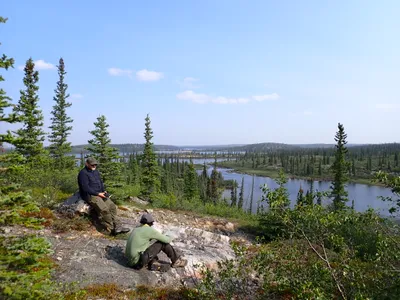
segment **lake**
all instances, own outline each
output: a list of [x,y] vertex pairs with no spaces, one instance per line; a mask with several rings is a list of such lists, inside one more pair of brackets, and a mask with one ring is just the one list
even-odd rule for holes
[[[351,206],[352,199],[354,202],[354,206],[355,210],[362,212],[370,208],[376,209],[381,215],[386,216],[390,215],[388,210],[390,206],[388,202],[384,202],[377,197],[382,196],[394,196],[390,189],[384,187],[353,183],[348,183],[347,188],[349,201],[347,205]],[[238,194],[239,194],[242,178],[244,178],[244,209],[249,209],[252,183],[252,179],[253,175],[244,174],[233,172],[232,169],[222,168],[218,168],[218,171],[221,172],[225,180],[236,180],[238,183]],[[258,205],[258,201],[262,199],[262,191],[260,187],[265,184],[269,187],[273,189],[278,187],[277,183],[273,179],[268,177],[254,176],[253,204],[251,209],[252,213],[256,213]],[[291,207],[294,207],[300,187],[304,190],[304,195],[310,187],[310,181],[299,179],[289,179],[285,186],[288,190],[291,203]],[[326,191],[330,189],[331,182],[325,181],[314,181],[314,190],[322,191]],[[224,197],[230,200],[230,190],[226,190],[223,194]],[[332,202],[328,199],[323,199],[322,204],[326,205]],[[209,166],[208,173],[211,174],[212,166]],[[204,159],[200,161],[195,163],[203,163]],[[210,161],[206,159],[206,163],[210,163]]]

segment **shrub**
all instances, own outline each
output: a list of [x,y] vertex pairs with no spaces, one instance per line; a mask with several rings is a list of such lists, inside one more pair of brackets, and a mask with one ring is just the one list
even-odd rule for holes
[[47,255],[50,254],[50,243],[44,239],[33,236],[26,236],[22,237],[0,237],[0,299],[61,299],[56,294],[56,285],[50,280],[51,272],[55,265]]

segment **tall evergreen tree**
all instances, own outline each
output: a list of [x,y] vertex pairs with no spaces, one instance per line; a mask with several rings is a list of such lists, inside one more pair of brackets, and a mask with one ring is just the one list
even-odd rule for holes
[[71,102],[67,102],[69,95],[67,92],[68,85],[64,81],[66,73],[65,69],[64,60],[60,57],[58,68],[59,81],[57,82],[57,86],[55,90],[55,95],[53,98],[55,104],[51,113],[53,118],[51,118],[52,124],[50,127],[51,131],[49,138],[50,143],[51,143],[49,148],[51,156],[55,159],[55,165],[62,168],[71,167],[73,166],[73,159],[65,156],[71,151],[71,143],[67,141],[67,139],[71,132],[73,126],[67,125],[73,122],[72,118],[67,115],[66,109],[72,106]]
[[[18,176],[18,171],[20,171],[21,164],[24,161],[22,155],[15,153],[0,154],[0,205],[3,206],[1,210],[6,206],[10,207],[20,205],[22,206],[30,201],[29,195],[25,192],[19,191],[18,186],[13,179],[13,176]],[[6,124],[12,124],[20,121],[19,117],[14,113],[6,113],[5,110],[14,107],[4,89],[0,87],[0,129]],[[3,152],[4,143],[15,146],[19,143],[18,138],[9,131],[0,133],[0,152]],[[0,58],[0,69],[8,70],[8,69],[13,67],[14,62],[13,58],[8,58],[4,53]],[[7,19],[0,16],[0,23],[6,23]],[[3,219],[7,219],[7,215],[3,210],[2,215]],[[4,81],[4,77],[0,74],[0,84]],[[14,213],[17,214],[10,217],[19,217],[17,212]]]
[[35,65],[31,57],[29,58],[26,63],[24,70],[25,74],[23,81],[26,88],[20,91],[20,98],[18,103],[14,108],[14,112],[20,117],[23,124],[22,128],[18,129],[16,133],[19,138],[16,148],[17,152],[25,156],[29,161],[33,161],[35,157],[43,153],[44,149],[43,146],[43,142],[45,138],[45,134],[42,129],[44,117],[41,110],[38,105],[39,99],[38,93],[39,87],[37,84],[39,79],[39,75],[38,71],[35,71]]
[[253,200],[254,196],[254,180],[255,176],[253,174],[252,179],[252,183],[250,197],[250,203],[248,211],[251,215],[252,212],[253,202],[254,198]]
[[310,180],[310,188],[307,192],[306,194],[305,201],[307,205],[313,205],[314,203],[315,194],[314,189],[314,181],[312,180]]
[[[4,110],[15,107],[11,102],[11,98],[7,96],[6,91],[2,88],[0,88],[0,124],[4,125],[5,123],[9,123],[9,124],[18,122],[21,119],[14,113],[7,114]],[[12,145],[15,145],[17,142],[16,137],[12,135],[11,131],[7,131],[6,133],[0,133],[0,152],[4,152],[3,145],[5,143]],[[8,70],[8,69],[13,67],[14,62],[14,58],[8,58],[4,53],[0,58],[0,69]],[[4,155],[0,155],[0,170],[6,171],[5,162],[7,157]],[[7,19],[0,16],[0,23],[6,23]],[[0,73],[0,83],[6,80],[4,78]]]
[[121,177],[122,165],[119,161],[120,156],[117,148],[110,147],[111,141],[108,130],[109,125],[106,121],[106,117],[103,115],[97,118],[97,122],[94,121],[95,129],[89,132],[94,138],[88,141],[89,145],[86,149],[91,153],[89,155],[95,157],[99,163],[98,169],[102,176],[102,178],[107,187],[113,187],[121,181]]
[[[6,109],[14,107],[14,106],[11,102],[11,98],[7,96],[6,92],[1,87],[0,89],[0,124],[9,123],[15,123],[19,121],[15,113],[7,114],[5,112]],[[3,143],[7,143],[12,145],[16,143],[15,138],[9,130],[7,133],[0,133],[0,149],[3,149]],[[4,53],[0,59],[0,69],[8,70],[8,69],[13,67],[14,62],[14,58],[8,58]],[[6,23],[7,19],[0,16],[0,23]],[[0,82],[6,81],[0,73]]]
[[218,187],[219,175],[217,169],[217,160],[215,155],[215,157],[214,166],[211,174],[210,183],[210,197],[214,203],[214,204],[217,202],[218,198]]
[[190,163],[187,167],[185,171],[184,180],[184,195],[186,199],[192,199],[198,196],[199,191],[198,190],[198,186],[197,181],[198,183],[197,177],[198,177],[193,163],[190,159]]
[[232,180],[231,195],[231,205],[232,207],[236,207],[237,203],[237,184],[236,180]]
[[297,195],[297,205],[299,206],[303,206],[305,201],[304,202],[305,198],[304,200],[304,194],[303,194],[304,192],[301,186],[300,187],[300,188]]
[[199,176],[200,197],[202,199],[203,203],[206,203],[209,197],[208,192],[208,178],[207,167],[205,163],[205,161],[203,165],[203,170],[201,176]]
[[331,169],[333,173],[334,177],[331,187],[331,196],[333,200],[333,207],[336,211],[344,208],[346,203],[348,200],[347,196],[348,196],[345,185],[348,180],[347,173],[349,164],[346,159],[348,151],[346,147],[347,141],[346,142],[347,135],[345,132],[343,124],[338,123],[338,130],[335,136],[335,140],[337,143],[335,147],[335,159]]
[[242,209],[244,200],[244,177],[242,177],[241,185],[239,195],[238,204],[238,208],[241,209]]
[[158,166],[155,152],[154,152],[152,140],[153,136],[153,132],[150,126],[151,122],[149,115],[147,114],[145,121],[145,130],[144,134],[145,142],[142,158],[142,162],[141,191],[142,196],[148,199],[151,193],[160,191],[160,174]]

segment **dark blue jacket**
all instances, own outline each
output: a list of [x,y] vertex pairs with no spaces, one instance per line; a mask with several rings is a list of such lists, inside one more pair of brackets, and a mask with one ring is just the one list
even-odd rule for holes
[[101,179],[100,174],[98,170],[93,171],[85,167],[79,173],[78,177],[78,181],[80,196],[83,200],[87,201],[89,200],[91,195],[97,196],[97,194],[105,191],[104,185]]

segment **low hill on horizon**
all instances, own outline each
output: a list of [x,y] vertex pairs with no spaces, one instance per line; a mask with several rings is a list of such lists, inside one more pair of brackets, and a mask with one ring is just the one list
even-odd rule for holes
[[[243,144],[215,145],[193,146],[160,145],[156,144],[154,146],[155,151],[227,151],[240,152],[244,151],[253,152],[264,152],[282,150],[309,149],[332,149],[336,144],[314,143],[316,144],[291,144],[281,143],[267,142],[265,143]],[[139,152],[143,150],[144,144],[139,144],[126,143],[122,144],[111,144],[111,146],[117,148],[121,152],[128,153]],[[399,143],[362,144],[350,144],[346,144],[348,148],[368,147],[376,147],[384,145],[399,145]],[[88,144],[84,144],[82,145],[76,145],[72,146],[72,154],[78,154],[82,152],[80,151],[87,152],[84,148],[88,146]]]

